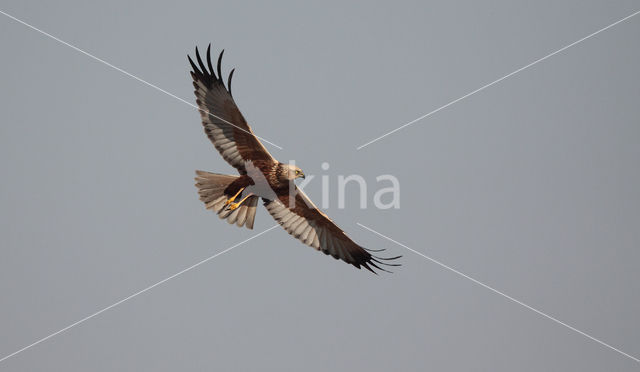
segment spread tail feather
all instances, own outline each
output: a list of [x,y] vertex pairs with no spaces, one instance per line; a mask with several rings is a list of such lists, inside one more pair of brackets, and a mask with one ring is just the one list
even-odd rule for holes
[[235,224],[240,227],[245,226],[250,229],[253,229],[254,221],[256,213],[259,196],[252,196],[247,199],[236,209],[232,211],[225,204],[229,196],[225,195],[224,190],[240,176],[218,174],[197,170],[195,179],[201,201],[205,203],[205,207],[217,213],[221,219],[226,219],[228,223]]

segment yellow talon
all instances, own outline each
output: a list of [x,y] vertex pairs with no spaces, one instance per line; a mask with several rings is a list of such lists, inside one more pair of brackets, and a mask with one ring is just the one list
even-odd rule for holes
[[233,211],[234,210],[238,208],[243,202],[251,196],[254,194],[250,194],[246,196],[242,199],[242,200],[236,203],[231,203],[228,208]]
[[[244,187],[240,189],[234,196],[230,198],[225,202],[225,206],[230,204],[234,201],[236,197],[241,194],[244,189]],[[235,209],[234,207],[233,209]]]

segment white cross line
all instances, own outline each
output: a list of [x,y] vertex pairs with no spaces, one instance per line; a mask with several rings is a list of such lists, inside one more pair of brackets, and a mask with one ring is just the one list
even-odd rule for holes
[[99,62],[136,80],[165,94],[190,106],[200,111],[224,122],[244,132],[255,136],[259,139],[281,150],[284,149],[283,148],[266,139],[256,135],[253,133],[237,126],[226,120],[205,110],[201,109],[197,106],[151,83],[128,72],[108,62],[85,51],[48,33],[13,16],[1,10],[0,13],[15,21],[24,25],[54,40],[79,52]]
[[493,292],[530,310],[571,330],[588,338],[610,349],[639,363],[640,363],[640,359],[637,358],[614,347],[586,333],[551,316],[539,310],[496,289],[473,278],[441,262],[411,248],[387,236],[359,223],[356,224],[361,227],[381,237],[409,250],[414,253],[448,270],[473,282]]
[[249,238],[226,249],[213,255],[166,278],[156,283],[134,293],[122,299],[117,302],[102,309],[63,328],[4,357],[0,361],[0,363],[16,355],[41,343],[78,325],[133,298],[150,290],[199,266],[235,248],[245,243],[266,233],[279,226],[280,225],[275,225]]
[[391,131],[357,147],[357,151],[392,134],[434,114],[448,107],[473,95],[506,79],[555,55],[590,38],[635,16],[640,13],[640,11],[636,12],[594,32],[580,39],[526,65],[506,75],[471,92],[444,105],[407,123]]

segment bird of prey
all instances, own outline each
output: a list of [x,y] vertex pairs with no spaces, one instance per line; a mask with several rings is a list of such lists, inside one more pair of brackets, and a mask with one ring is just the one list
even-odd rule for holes
[[352,265],[359,269],[363,267],[375,273],[374,269],[387,271],[379,266],[400,266],[389,261],[400,257],[381,258],[370,253],[382,251],[365,249],[354,242],[325,214],[316,207],[300,188],[295,187],[294,179],[306,177],[299,167],[277,161],[256,137],[236,105],[231,92],[231,82],[235,68],[229,73],[226,87],[222,77],[221,66],[224,49],[219,55],[215,72],[211,60],[211,45],[208,46],[205,65],[196,46],[195,55],[198,65],[188,56],[192,69],[193,86],[205,133],[224,159],[239,172],[238,176],[213,173],[197,170],[195,179],[200,198],[206,208],[215,212],[229,223],[242,227],[253,228],[259,198],[273,218],[289,233],[305,244]]

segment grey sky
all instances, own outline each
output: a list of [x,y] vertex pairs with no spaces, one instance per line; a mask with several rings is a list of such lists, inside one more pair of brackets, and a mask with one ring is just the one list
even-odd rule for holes
[[[495,1],[320,4],[228,2],[137,3],[31,2],[4,1],[1,9],[193,103],[187,56],[196,45],[225,49],[225,72],[236,66],[233,94],[256,133],[283,147],[269,150],[281,161],[293,160],[308,174],[329,175],[335,201],[338,175],[360,174],[375,186],[375,176],[393,173],[401,182],[401,209],[361,210],[356,186],[347,190],[346,210],[331,202],[327,212],[356,242],[405,256],[397,273],[377,277],[312,251],[278,228],[0,364],[1,371],[65,370],[70,371],[328,370],[565,371],[638,370],[639,364],[503,298],[359,227],[357,221],[552,315],[636,357],[640,355],[640,273],[639,121],[640,18],[628,21],[372,145],[356,151],[360,145],[640,9],[638,1]],[[254,232],[227,225],[202,207],[193,184],[194,169],[233,173],[204,136],[196,110],[0,15],[0,38],[3,47],[0,142],[0,232],[3,258],[0,262],[0,358],[274,225],[266,211],[258,212]],[[319,177],[305,189],[319,205],[321,194]]]

